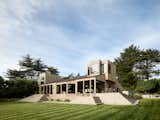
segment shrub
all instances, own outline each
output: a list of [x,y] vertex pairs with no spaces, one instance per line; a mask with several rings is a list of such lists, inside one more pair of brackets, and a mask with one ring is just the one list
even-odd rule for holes
[[70,102],[70,100],[69,99],[65,99],[64,102]]
[[35,81],[22,78],[18,78],[18,79],[6,81],[5,80],[4,85],[6,86],[1,89],[0,90],[0,98],[21,98],[34,94],[38,92],[38,83]]
[[61,102],[63,100],[57,99],[56,100],[57,102]]
[[142,96],[139,94],[135,94],[134,93],[133,98],[138,99],[142,99]]

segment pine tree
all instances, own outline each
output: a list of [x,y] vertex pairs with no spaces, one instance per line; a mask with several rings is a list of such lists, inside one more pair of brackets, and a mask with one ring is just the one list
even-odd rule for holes
[[54,75],[59,75],[59,72],[56,68],[52,67],[47,67],[49,72]]
[[133,91],[135,89],[137,81],[138,80],[136,75],[134,71],[133,70],[134,66],[139,59],[140,51],[139,47],[133,45],[129,46],[129,47],[125,49],[123,53],[121,53],[119,58],[115,59],[115,63],[117,67],[117,75],[120,82],[124,88],[130,91]]
[[19,66],[20,64],[21,69],[29,70],[33,68],[33,59],[28,53],[27,55],[23,57],[23,59],[19,61]]
[[159,70],[155,68],[157,67],[157,66],[160,62],[160,51],[153,49],[146,49],[148,50],[143,50],[141,53],[141,58],[139,63],[137,67],[137,68],[139,71],[139,75],[142,76],[143,79],[149,80],[152,76],[159,75]]

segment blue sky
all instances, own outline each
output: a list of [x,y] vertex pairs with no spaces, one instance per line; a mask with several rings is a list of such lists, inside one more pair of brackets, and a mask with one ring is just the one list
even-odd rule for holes
[[66,75],[70,73],[77,73],[86,74],[86,65],[90,60],[101,59],[107,59],[114,60],[123,50],[125,48],[132,44],[137,45],[144,49],[147,48],[153,48],[160,49],[160,1],[158,0],[1,0],[0,3],[0,75],[5,75],[6,70],[9,68],[17,68],[19,59],[26,54],[30,54],[36,58],[41,58],[46,64],[57,67],[62,75]]

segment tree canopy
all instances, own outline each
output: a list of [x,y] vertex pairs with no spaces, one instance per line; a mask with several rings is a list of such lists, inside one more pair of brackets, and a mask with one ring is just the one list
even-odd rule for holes
[[117,67],[117,75],[120,82],[125,89],[130,90],[134,90],[137,84],[137,82],[139,79],[143,80],[147,80],[152,79],[153,76],[158,75],[159,75],[159,69],[157,69],[157,66],[160,62],[160,51],[155,49],[148,49],[142,50],[138,47],[134,45],[131,45],[122,52],[119,57],[115,59],[115,63]]
[[38,92],[38,85],[37,81],[30,80],[23,78],[19,78],[12,80],[7,80],[1,79],[3,77],[0,77],[0,94],[0,98],[20,98],[28,96],[34,94]]
[[48,71],[52,74],[59,75],[59,71],[55,68],[51,66],[48,66],[45,64],[43,62],[40,58],[36,59],[32,57],[28,54],[22,58],[23,59],[19,61],[19,64],[20,70],[13,69],[12,71],[12,69],[8,69],[7,74],[6,74],[8,78],[14,80],[12,79],[21,78],[33,78],[35,76],[40,76],[38,75],[42,72]]
[[123,52],[119,55],[121,56],[115,59],[115,63],[117,67],[117,72],[118,78],[123,87],[128,90],[133,90],[136,86],[137,76],[136,78],[134,71],[133,73],[133,68],[137,61],[138,61],[140,53],[140,49],[136,46],[132,45],[130,46],[123,51],[125,52]]

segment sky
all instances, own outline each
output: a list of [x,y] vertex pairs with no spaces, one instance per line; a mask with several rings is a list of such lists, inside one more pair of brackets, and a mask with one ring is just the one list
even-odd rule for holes
[[92,60],[105,59],[113,60],[118,57],[123,50],[133,43],[143,49],[152,48],[160,50],[160,0],[0,0],[0,75],[5,76],[7,69],[18,69],[18,62],[24,55],[29,54],[35,58],[41,58],[45,64],[56,67],[60,72],[61,75],[66,75],[72,73],[77,73],[86,74],[87,70],[86,69],[87,63]]

